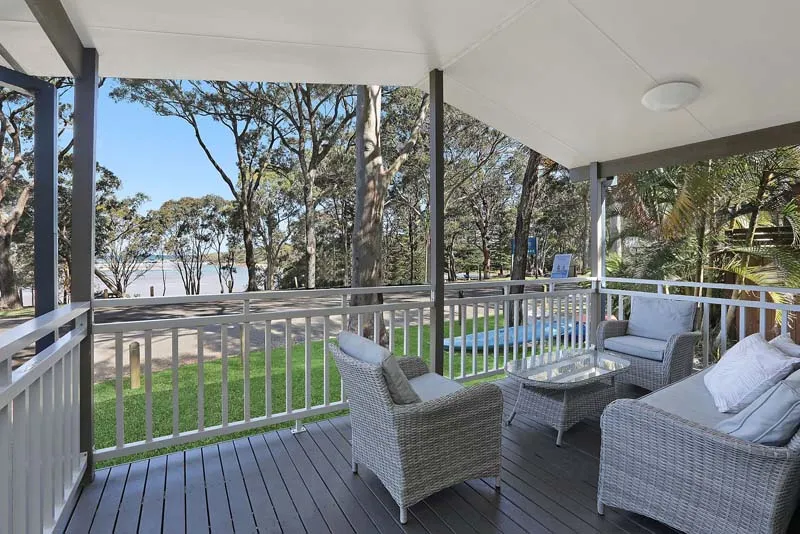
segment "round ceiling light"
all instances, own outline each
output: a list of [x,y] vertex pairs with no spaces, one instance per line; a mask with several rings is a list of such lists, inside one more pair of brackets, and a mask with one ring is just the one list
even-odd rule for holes
[[653,111],[672,111],[684,108],[694,101],[700,93],[700,87],[695,83],[683,81],[677,81],[660,84],[654,87],[646,92],[643,96],[641,102],[647,108]]

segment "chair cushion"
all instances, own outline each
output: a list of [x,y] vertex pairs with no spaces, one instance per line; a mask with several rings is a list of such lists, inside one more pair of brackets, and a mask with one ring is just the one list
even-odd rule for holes
[[640,400],[652,406],[712,429],[719,423],[730,416],[718,411],[713,399],[704,384],[704,376],[709,372],[709,368],[640,398]]
[[655,339],[630,335],[612,337],[604,340],[604,348],[608,350],[622,353],[656,361],[663,361],[664,351],[668,342],[659,339]]
[[796,358],[789,357],[776,347],[766,342],[760,334],[753,334],[740,341],[728,350],[717,364],[713,366],[704,378],[705,385],[711,394],[718,409],[722,412],[737,413],[743,409],[790,373],[798,362]]
[[463,389],[463,386],[457,382],[453,381],[435,373],[427,373],[414,378],[409,381],[412,388],[423,402],[435,399]]
[[770,342],[770,344],[776,347],[789,356],[797,358],[800,358],[800,345],[796,344],[789,334],[783,334],[774,338]]
[[740,412],[718,424],[716,429],[742,439],[761,444],[775,446],[784,446],[790,441],[800,426],[800,371],[796,371],[784,380],[773,386]]
[[386,348],[368,339],[350,332],[344,331],[338,335],[339,346],[346,354],[361,361],[381,367],[390,395],[395,404],[408,404],[420,402],[419,396],[415,393],[406,377],[396,360]]
[[692,331],[696,306],[694,302],[645,297],[631,297],[631,312],[628,325],[627,334],[642,337],[667,341],[675,334]]

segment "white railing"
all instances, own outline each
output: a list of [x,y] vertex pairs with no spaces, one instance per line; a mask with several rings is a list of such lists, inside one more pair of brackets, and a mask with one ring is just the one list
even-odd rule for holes
[[[58,527],[63,513],[70,511],[86,466],[86,458],[79,450],[79,397],[79,344],[86,337],[87,316],[90,311],[89,303],[73,303],[20,325],[0,335],[0,532],[21,533],[50,531]],[[40,339],[52,335],[56,340],[12,372],[12,357]]]
[[[96,363],[96,424],[114,429],[113,438],[96,444],[98,461],[240,431],[295,421],[299,430],[302,420],[345,409],[347,405],[338,373],[326,345],[344,328],[361,332],[368,323],[381,325],[371,330],[373,338],[389,345],[396,355],[418,355],[430,363],[431,348],[428,333],[431,306],[430,285],[312,290],[95,301],[99,319],[94,328],[96,362],[101,353],[111,354],[105,367]],[[800,290],[644,280],[575,278],[519,281],[489,281],[446,284],[444,306],[444,375],[462,382],[502,374],[508,360],[572,348],[588,347],[595,325],[590,317],[608,314],[624,318],[632,296],[696,301],[703,312],[703,343],[698,365],[708,365],[714,351],[725,353],[728,321],[722,321],[722,341],[711,337],[711,317],[725,317],[732,305],[739,311],[739,336],[744,337],[748,310],[760,317],[759,331],[769,337],[770,313],[779,313],[780,331],[786,332],[799,307],[793,302],[771,302],[767,296],[776,292],[796,295]],[[350,306],[349,295],[378,293],[384,296],[383,304]],[[719,290],[720,297],[683,295],[675,290],[686,287]],[[756,300],[731,300],[730,289],[761,296]],[[601,314],[591,312],[598,293],[605,297],[607,309]],[[127,319],[104,323],[102,317],[115,313]],[[132,389],[132,377],[141,375],[139,390]],[[514,293],[514,286],[524,286],[524,293]]]
[[[730,315],[733,314],[733,324],[738,340],[756,332],[769,339],[779,334],[788,334],[800,307],[796,301],[800,289],[765,286],[632,279],[616,278],[606,278],[600,288],[600,293],[606,295],[606,312],[608,316],[614,315],[619,319],[626,319],[632,297],[657,298],[697,302],[700,312],[701,350],[700,367],[707,367],[714,356],[721,357],[726,351],[733,332],[729,332]],[[690,288],[696,290],[700,295],[689,295],[673,292],[677,289]],[[717,334],[712,336],[711,317],[719,317]],[[723,296],[717,297],[699,296],[710,290],[722,291]],[[783,295],[784,302],[769,302],[768,295]],[[740,296],[752,296],[753,298],[730,298],[730,292],[739,292]],[[757,325],[752,324],[748,317],[757,317]],[[607,284],[619,285],[623,288],[608,288]]]

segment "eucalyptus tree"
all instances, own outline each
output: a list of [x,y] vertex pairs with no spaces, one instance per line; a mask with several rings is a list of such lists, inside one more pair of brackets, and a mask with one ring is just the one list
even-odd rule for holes
[[216,195],[208,195],[206,198],[208,202],[208,223],[214,259],[214,267],[217,272],[218,279],[220,286],[220,293],[232,293],[234,288],[234,277],[236,270],[236,254],[241,242],[241,236],[236,230],[240,225],[237,220],[238,212],[235,203],[224,199]]
[[[247,291],[258,290],[258,276],[255,251],[253,226],[256,210],[256,198],[262,179],[282,164],[277,151],[282,120],[272,102],[273,84],[240,82],[162,80],[122,80],[111,92],[112,98],[141,104],[159,115],[179,118],[190,126],[194,137],[208,160],[230,190],[238,207],[248,278]],[[235,169],[228,169],[224,162],[225,151],[211,145],[207,134],[216,125],[227,133],[235,154]]]
[[165,250],[172,256],[187,295],[200,294],[200,287],[204,266],[208,257],[214,246],[216,199],[220,198],[213,195],[208,195],[200,198],[188,197],[167,201],[151,215],[165,244]]
[[150,216],[143,216],[139,212],[144,202],[149,198],[142,193],[120,200],[115,199],[99,206],[98,217],[102,237],[96,244],[96,252],[103,268],[98,267],[94,272],[97,277],[116,297],[125,297],[129,284],[143,276],[152,268],[153,263],[149,261],[158,248],[158,233],[152,225]]
[[[405,141],[399,148],[390,164],[385,165],[383,158],[381,127],[382,119],[382,86],[362,86],[357,87],[356,148],[356,200],[352,244],[352,287],[378,287],[383,281],[382,257],[383,249],[383,216],[389,183],[418,144],[427,114],[428,96],[420,96],[417,112]],[[364,305],[382,302],[382,294],[352,294],[351,305]],[[369,337],[375,328],[370,317],[364,326],[364,335]],[[385,337],[381,326],[381,340]]]
[[300,212],[300,207],[296,193],[293,189],[293,183],[294,173],[268,175],[263,180],[256,196],[255,229],[257,240],[262,250],[266,265],[264,272],[263,289],[270,290],[275,287],[276,275],[280,264],[286,255],[285,247],[294,236],[296,227],[295,223]]
[[259,97],[266,97],[266,103],[275,109],[274,127],[283,148],[296,160],[301,181],[306,262],[306,284],[308,288],[316,288],[317,254],[316,221],[318,204],[321,198],[318,189],[321,169],[333,149],[345,142],[344,135],[351,126],[355,115],[354,88],[349,86],[297,83],[275,84],[270,92],[257,93]]

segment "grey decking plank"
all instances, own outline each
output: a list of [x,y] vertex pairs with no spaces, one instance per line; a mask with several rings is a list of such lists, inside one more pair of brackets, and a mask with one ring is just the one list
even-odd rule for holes
[[149,462],[146,460],[131,463],[121,502],[114,532],[120,534],[135,534],[138,530],[138,526]]
[[166,456],[166,472],[165,489],[163,511],[163,532],[173,534],[184,534],[186,525],[186,506],[184,462],[184,452],[177,452]]
[[[432,533],[443,532],[451,532],[451,530],[436,514],[432,512],[424,502],[423,502],[408,508],[410,522],[412,516],[423,525],[425,529]],[[331,424],[337,430],[344,440],[346,444],[346,455],[351,456],[350,444],[351,430],[349,417],[347,418],[338,418],[330,420]],[[399,514],[399,508],[383,485],[371,471],[365,469],[361,476],[366,480],[374,479],[373,483],[378,492],[384,492],[394,504]]]
[[66,534],[83,534],[89,531],[92,522],[95,516],[108,477],[111,469],[103,469],[96,472],[94,481],[89,485],[83,488],[80,495],[65,531]]
[[274,508],[277,517],[284,532],[303,532],[305,529],[295,504],[275,463],[272,455],[262,435],[249,437],[248,439]]
[[319,532],[330,532],[329,528],[302,480],[283,445],[276,433],[262,435],[272,456],[276,466],[305,528],[310,533],[315,534]]
[[[376,531],[376,526],[349,488],[341,479],[310,436],[306,432],[295,435],[289,434],[290,439],[283,439],[288,451],[292,452],[292,442],[298,450],[302,450],[329,493],[356,532],[362,532],[371,534]],[[285,438],[286,434],[280,433],[281,437]]]
[[[359,470],[358,478],[382,504],[389,514],[399,523],[399,510],[398,506],[383,485],[372,472],[365,468]],[[332,444],[339,452],[349,466],[351,453],[350,444],[341,434],[329,419],[328,421],[322,421],[318,424]],[[402,527],[405,532],[412,532],[415,534],[429,532],[427,528],[418,521],[409,519],[409,522]]]
[[437,498],[441,499],[445,502],[480,533],[501,532],[501,531],[461,497],[452,488],[448,488],[437,494]]
[[234,440],[233,445],[242,471],[245,487],[248,494],[256,525],[261,533],[281,533],[281,529],[271,497],[263,479],[248,438]]
[[124,464],[112,467],[101,498],[90,532],[100,534],[107,534],[113,531],[114,525],[116,521],[117,515],[129,468],[129,464]]
[[370,490],[359,477],[351,472],[350,462],[343,457],[325,434],[319,423],[306,424],[308,431],[308,436],[312,439],[327,461],[361,504],[372,520],[374,524],[378,525],[381,532],[387,534],[399,534],[403,531],[399,525],[399,520],[396,515],[389,512],[382,503]]
[[425,499],[425,504],[453,531],[459,534],[479,533],[479,531],[472,525],[464,519],[458,511],[450,505],[441,491]]
[[202,448],[202,454],[205,477],[209,523],[212,534],[233,532],[233,525],[226,487],[222,469],[218,446],[214,444]]
[[228,441],[219,443],[219,452],[226,486],[228,493],[228,499],[234,530],[238,533],[244,533],[255,532],[256,526],[251,507],[250,498],[246,489],[240,465],[233,443]]
[[157,534],[161,532],[162,528],[162,523],[164,502],[167,456],[158,456],[150,459],[145,486],[144,494],[139,522],[139,528],[138,532],[141,534]]
[[547,533],[550,531],[531,518],[524,526],[513,519],[500,507],[501,500],[495,496],[494,503],[484,498],[484,496],[477,492],[466,483],[455,485],[452,489],[462,498],[498,528],[501,532],[521,534],[524,533]]
[[191,534],[204,532],[208,532],[209,525],[204,473],[201,448],[186,450],[184,459],[185,479],[185,494],[186,532]]

